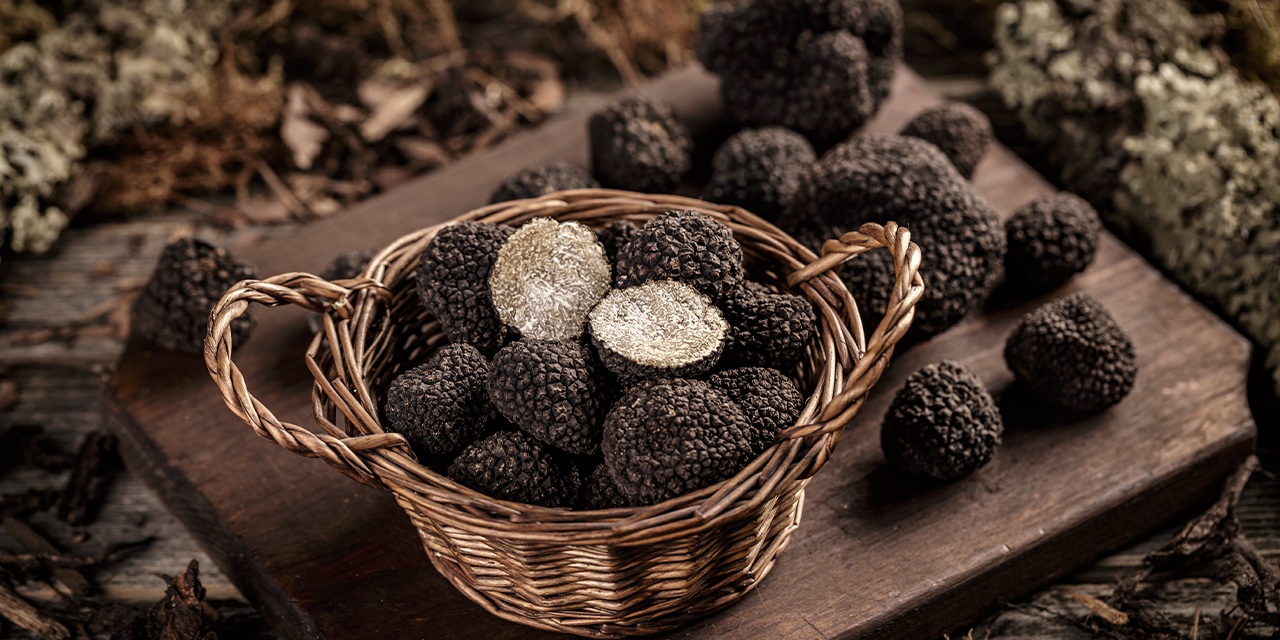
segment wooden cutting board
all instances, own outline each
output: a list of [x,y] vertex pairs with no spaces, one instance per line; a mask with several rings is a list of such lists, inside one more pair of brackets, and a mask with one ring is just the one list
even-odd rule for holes
[[[802,524],[770,575],[741,602],[670,637],[870,638],[935,636],[967,622],[1002,599],[1015,598],[1197,506],[1216,493],[1223,477],[1254,448],[1255,430],[1245,400],[1247,341],[1108,234],[1093,265],[1065,287],[1034,300],[995,300],[944,335],[900,353],[829,462],[808,487]],[[492,617],[458,593],[429,564],[414,530],[391,496],[356,484],[317,460],[302,459],[260,439],[227,409],[199,358],[158,351],[135,339],[128,344],[103,404],[130,468],[150,485],[284,638],[526,638],[552,635]],[[559,158],[586,166],[585,112],[562,117],[480,156],[465,160],[287,236],[263,242],[242,252],[265,275],[301,270],[316,273],[341,251],[379,247],[408,232],[483,205],[495,184],[526,165]],[[1131,396],[1101,415],[1079,420],[1024,398],[1002,362],[1003,340],[1020,315],[1052,298],[1077,290],[1087,291],[1105,303],[1136,344],[1141,371]],[[1003,446],[989,465],[965,480],[945,485],[905,476],[885,467],[878,445],[879,422],[893,393],[910,371],[947,358],[977,370],[1001,405],[1007,429]],[[311,378],[301,360],[309,336],[300,309],[258,309],[255,335],[234,354],[252,392],[284,420],[309,425]],[[1005,149],[996,147],[980,165],[973,182],[1003,216],[1052,187]],[[704,129],[719,116],[716,81],[697,68],[686,68],[650,84],[645,91],[668,100],[695,129]],[[869,131],[894,134],[914,114],[940,100],[918,76],[902,68],[889,100]]]

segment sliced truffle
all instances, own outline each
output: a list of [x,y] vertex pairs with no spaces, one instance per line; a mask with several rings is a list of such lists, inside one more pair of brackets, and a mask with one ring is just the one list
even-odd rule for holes
[[429,463],[446,460],[487,432],[486,426],[496,415],[485,388],[490,366],[483,356],[473,345],[460,343],[444,346],[424,364],[404,372],[393,380],[386,393],[383,409],[387,429],[403,435],[420,458]]
[[502,322],[519,330],[523,337],[540,340],[566,340],[581,336],[588,313],[610,289],[611,270],[595,234],[585,226],[576,222],[561,223],[549,218],[535,218],[524,225],[501,246],[488,280],[493,303]]
[[606,258],[611,265],[615,264],[619,252],[624,245],[628,243],[639,229],[635,224],[628,220],[615,220],[602,227],[594,230],[598,240],[603,247]]
[[764,367],[746,367],[726,370],[711,376],[707,381],[711,386],[722,391],[742,409],[751,428],[749,436],[753,458],[772,445],[781,431],[794,425],[803,408],[804,399],[792,380],[776,369]]
[[717,308],[707,298],[688,285],[670,280],[650,282],[634,288],[613,290],[590,313],[590,334],[601,360],[610,371],[623,378],[633,379],[657,377],[693,377],[709,371],[719,359],[726,343],[728,325]]
[[589,121],[588,130],[593,174],[604,186],[643,192],[662,193],[671,191],[692,165],[692,138],[687,128],[677,120],[669,104],[645,95],[625,99],[592,115]]
[[611,409],[605,421],[602,449],[606,464],[620,491],[635,505],[646,505],[677,497],[732,477],[752,459],[749,424],[742,410],[723,393],[702,382],[682,379],[671,379],[632,387]]
[[994,139],[992,126],[987,116],[977,109],[966,103],[950,101],[919,114],[906,125],[900,135],[922,139],[935,145],[942,151],[961,175],[967,179],[971,178],[977,165]]
[[781,369],[792,367],[801,359],[818,331],[817,317],[810,302],[801,296],[773,292],[764,285],[751,281],[744,281],[740,287],[726,298],[722,306],[723,314],[730,327],[730,339],[726,354],[726,360]]
[[489,276],[499,250],[516,229],[493,224],[468,221],[442,227],[424,250],[416,273],[417,289],[426,309],[440,321],[444,332],[451,341],[471,343],[487,355],[496,352],[511,336],[498,317],[489,288]]
[[1025,291],[1042,291],[1063,284],[1076,273],[1082,271],[1092,262],[1097,248],[1101,225],[1098,214],[1086,200],[1072,193],[1060,192],[1041,197],[1018,209],[1005,223],[1008,247],[1004,262],[1008,286]]
[[727,226],[702,213],[695,211],[669,211],[648,221],[618,253],[615,274],[617,288],[633,287],[650,281],[670,279],[686,283],[717,301],[743,280],[743,249]]
[[608,407],[600,365],[586,345],[577,340],[553,341],[522,339],[509,344],[494,356],[486,386],[488,396],[496,408],[511,422],[538,439],[568,452],[579,454],[591,454],[598,451],[601,435],[601,422]]
[[592,510],[630,507],[631,503],[618,487],[605,464],[599,464],[583,481],[575,508],[581,510]]
[[579,472],[575,466],[551,448],[522,432],[512,431],[498,431],[466,448],[450,465],[447,473],[452,480],[493,498],[547,507],[571,507],[577,497],[581,481]]
[[712,162],[712,174],[702,197],[709,201],[740,206],[768,221],[775,221],[789,205],[797,187],[799,174],[817,159],[810,142],[800,134],[782,127],[764,127],[757,129],[743,129],[726,140],[715,152]]
[[1134,384],[1138,366],[1134,348],[1130,339],[1102,304],[1087,293],[1079,292],[1048,303],[1024,316],[1007,338],[1004,351],[1006,363],[1017,379],[1038,396],[1062,406],[1084,412],[1097,412],[1116,404],[1130,392]]
[[891,403],[881,426],[881,445],[887,461],[896,468],[911,473],[926,475],[945,481],[955,480],[973,472],[987,463],[1002,440],[1003,426],[1001,415],[981,379],[969,369],[955,362],[945,361],[924,366],[910,375]]
[[490,203],[537,197],[559,191],[573,189],[595,188],[601,186],[585,169],[564,161],[554,161],[545,164],[528,167],[509,177],[500,184],[491,195]]
[[[210,313],[221,298],[236,282],[256,278],[253,268],[227,251],[194,238],[188,237],[176,241],[165,247],[151,276],[131,308],[131,330],[162,348],[198,355],[203,353]],[[239,346],[248,339],[255,322],[248,312],[231,321],[230,330],[233,346]]]

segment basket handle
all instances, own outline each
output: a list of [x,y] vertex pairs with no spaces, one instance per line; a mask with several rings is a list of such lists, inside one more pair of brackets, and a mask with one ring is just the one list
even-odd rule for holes
[[[231,359],[232,347],[231,322],[246,312],[251,301],[270,307],[292,304],[316,312],[331,309],[345,319],[351,318],[351,297],[362,294],[390,298],[390,292],[376,279],[360,278],[330,282],[310,274],[296,272],[283,274],[263,280],[243,280],[227,291],[211,312],[204,348],[205,361],[210,375],[221,390],[225,403],[234,413],[251,426],[257,435],[303,457],[318,457],[345,475],[363,484],[383,490],[388,489],[357,455],[357,451],[393,446],[408,446],[402,435],[390,433],[348,437],[340,432],[318,434],[298,425],[281,421],[263,404],[249,392],[243,376]],[[323,332],[314,339],[310,353],[318,349],[319,342],[324,336]],[[333,302],[316,302],[317,297]]]

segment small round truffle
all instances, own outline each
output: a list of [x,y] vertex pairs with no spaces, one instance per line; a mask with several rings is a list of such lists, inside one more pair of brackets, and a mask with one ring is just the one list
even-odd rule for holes
[[578,454],[592,454],[598,451],[601,435],[601,421],[608,408],[600,364],[587,346],[578,340],[550,341],[522,339],[509,344],[496,354],[491,365],[486,387],[490,400],[505,417],[524,431],[542,441],[565,451]]
[[512,336],[500,320],[494,307],[489,286],[489,276],[499,250],[516,229],[495,224],[466,221],[442,227],[424,249],[416,275],[418,293],[426,309],[440,321],[444,332],[451,341],[474,344],[483,354],[492,355]]
[[717,301],[740,283],[744,275],[742,247],[727,226],[702,213],[695,211],[668,211],[646,223],[618,253],[614,281],[618,288],[634,287],[650,281],[670,279],[686,283]]
[[775,221],[790,204],[798,183],[799,173],[817,159],[811,144],[804,136],[783,127],[764,127],[757,129],[746,128],[728,138],[715,152],[712,162],[712,174],[702,196],[707,201],[740,206],[768,221]]
[[595,234],[585,226],[576,222],[561,223],[549,218],[534,218],[507,239],[499,251],[488,280],[494,307],[503,322],[518,329],[523,337],[538,340],[567,340],[581,336],[588,313],[610,289],[611,270]]
[[722,371],[710,377],[707,381],[711,386],[722,391],[742,409],[751,427],[750,438],[753,457],[760,454],[772,445],[781,431],[794,425],[803,408],[804,399],[792,380],[776,369],[764,367],[746,367]]
[[[165,247],[151,276],[131,308],[131,330],[165,349],[200,355],[203,351],[210,313],[221,298],[236,282],[255,278],[254,269],[227,251],[188,236]],[[230,330],[233,346],[239,346],[247,340],[254,326],[254,320],[248,312],[231,321]]]
[[1006,339],[1004,355],[1007,364],[1017,379],[1038,396],[1062,406],[1084,412],[1098,412],[1119,402],[1132,390],[1138,369],[1136,354],[1131,340],[1101,303],[1086,293],[1078,292],[1048,303],[1024,316]]
[[1076,273],[1084,270],[1092,261],[1096,251],[1101,225],[1097,212],[1086,200],[1072,193],[1060,192],[1041,197],[1018,209],[1005,223],[1008,247],[1004,262],[1007,284],[1019,290],[1031,292],[1043,291],[1064,283]]
[[615,264],[620,249],[632,239],[639,229],[634,223],[628,220],[614,220],[606,225],[594,230],[610,265]]
[[709,371],[718,360],[726,344],[728,325],[717,308],[705,297],[687,284],[663,279],[627,289],[612,290],[590,313],[590,334],[601,360],[610,371],[623,378],[631,379],[657,377],[693,377]]
[[524,433],[513,431],[499,431],[466,448],[448,468],[448,475],[452,480],[493,498],[547,507],[570,507],[574,504],[580,487],[581,479],[576,466],[549,447]]
[[818,332],[817,316],[808,300],[800,296],[773,292],[762,284],[745,280],[738,289],[728,296],[722,305],[723,314],[730,327],[730,338],[726,353],[726,360],[782,369],[790,368],[799,361]]
[[911,374],[896,394],[882,422],[881,445],[886,458],[891,465],[906,472],[927,475],[943,481],[951,481],[969,474],[986,464],[1001,441],[1003,426],[1001,415],[981,379],[970,370],[954,362],[944,362],[927,365]]
[[[331,282],[359,277],[377,252],[371,250],[355,250],[342,253],[334,258],[322,273],[320,277]],[[308,312],[306,319],[308,326],[312,333],[319,333],[323,328],[322,316],[315,312]]]
[[388,429],[404,436],[419,457],[429,461],[446,460],[486,432],[486,425],[497,414],[490,402],[485,387],[490,365],[473,345],[459,343],[444,346],[424,364],[402,373],[393,380],[386,393],[383,412]]
[[601,185],[585,170],[565,161],[554,161],[545,164],[528,167],[509,177],[500,184],[491,195],[490,203],[537,197],[559,191],[573,189],[596,188]]
[[583,481],[575,508],[581,510],[591,510],[621,508],[631,506],[630,502],[618,488],[606,465],[601,463]]
[[646,95],[627,98],[591,116],[588,129],[593,174],[604,186],[641,192],[664,193],[673,190],[681,178],[692,166],[692,138],[687,128],[677,120],[669,104]]
[[670,379],[632,387],[612,408],[605,421],[602,449],[606,464],[620,491],[635,505],[647,505],[674,498],[732,477],[752,460],[749,423],[742,410],[723,393],[702,382],[682,379]]
[[992,126],[985,114],[967,103],[950,101],[919,114],[906,125],[900,135],[922,139],[935,145],[942,151],[961,175],[967,179],[971,178],[977,165],[984,155],[994,139]]

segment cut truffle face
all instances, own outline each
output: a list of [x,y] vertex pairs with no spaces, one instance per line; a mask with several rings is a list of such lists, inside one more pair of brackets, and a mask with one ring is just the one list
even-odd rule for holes
[[773,292],[762,284],[745,280],[738,289],[727,297],[722,306],[724,316],[730,327],[730,338],[725,359],[757,366],[767,366],[780,369],[792,367],[801,359],[818,331],[817,317],[810,302],[801,296]]
[[[164,349],[199,355],[203,353],[209,318],[214,307],[224,294],[239,281],[256,278],[253,268],[226,251],[189,236],[169,244],[162,252],[156,267],[131,309],[131,330]],[[247,340],[254,325],[251,315],[246,312],[231,322],[230,331],[233,346],[238,346]]]
[[687,128],[677,120],[670,106],[661,100],[646,96],[637,96],[623,100],[591,116],[588,129],[593,174],[604,186],[643,192],[664,193],[672,190],[692,165],[692,138]]
[[388,430],[402,434],[418,456],[428,462],[446,460],[482,435],[496,413],[489,401],[485,386],[490,368],[483,355],[472,345],[461,343],[444,346],[424,364],[399,375],[389,386],[384,403],[383,412]]
[[606,418],[602,448],[606,464],[620,491],[635,505],[646,505],[677,497],[732,477],[752,459],[749,424],[741,409],[723,393],[702,382],[680,379],[673,379],[634,386],[613,407]]
[[723,371],[708,378],[708,384],[723,392],[741,408],[751,428],[749,435],[753,457],[760,454],[772,445],[781,431],[794,425],[803,407],[804,398],[791,380],[776,369],[761,367],[745,367]]
[[774,221],[790,204],[798,183],[799,173],[817,159],[810,142],[798,133],[782,127],[764,127],[757,129],[744,129],[730,137],[717,149],[712,161],[712,173],[702,198],[714,202],[740,206],[768,221]]
[[677,377],[692,377],[709,371],[716,363],[726,343],[728,325],[719,311],[708,298],[685,284],[664,279],[628,289],[613,290],[590,313],[590,333],[600,358],[609,370],[622,378]]
[[509,339],[510,333],[499,319],[489,288],[489,275],[501,247],[516,230],[509,227],[486,223],[466,221],[441,228],[424,250],[416,275],[418,292],[427,310],[439,320],[443,331],[451,341],[473,344],[487,355],[494,353]]
[[568,340],[581,335],[589,311],[610,289],[611,272],[602,248],[589,228],[575,222],[560,223],[549,218],[535,218],[524,225],[505,242],[499,251],[488,280],[493,303],[502,322],[518,329],[523,337],[540,340]]
[[1008,245],[1004,263],[1007,284],[1015,289],[1034,292],[1046,290],[1063,284],[1076,273],[1082,271],[1092,262],[1097,248],[1101,225],[1097,212],[1087,201],[1071,193],[1061,192],[1041,197],[1018,209],[1005,223]]
[[599,447],[601,423],[608,401],[600,365],[587,346],[579,341],[547,341],[523,339],[511,343],[496,354],[491,365],[486,387],[490,400],[507,419],[537,439],[571,453],[584,454],[596,453]]
[[491,196],[490,203],[495,203],[528,198],[534,198],[554,192],[573,189],[596,188],[601,185],[584,169],[565,161],[555,161],[549,163],[528,167],[504,180],[495,190]]
[[448,468],[448,475],[452,480],[493,498],[547,507],[570,507],[574,504],[580,487],[581,479],[576,466],[544,444],[522,432],[498,431],[466,448]]
[[728,227],[706,215],[695,211],[669,211],[648,221],[618,253],[614,281],[618,288],[627,288],[658,280],[674,280],[686,283],[717,301],[740,283],[744,273],[742,248]]
[[1006,340],[1004,354],[1006,362],[1014,376],[1038,396],[1062,406],[1084,412],[1097,412],[1116,404],[1130,392],[1134,384],[1138,368],[1136,354],[1131,340],[1101,303],[1082,291],[1048,303],[1023,317]]
[[994,139],[991,123],[984,113],[968,104],[959,102],[949,102],[925,111],[913,118],[900,134],[922,139],[935,145],[942,151],[961,175],[967,179],[972,177],[975,169]]
[[575,508],[581,510],[593,510],[619,508],[632,506],[630,502],[617,486],[606,465],[600,463],[583,481],[579,496]]
[[912,373],[896,394],[882,423],[881,445],[887,461],[896,468],[911,473],[926,475],[945,481],[951,481],[970,474],[987,463],[1001,442],[1003,427],[1001,415],[981,379],[970,370],[954,362],[945,361],[938,364],[930,364]]

